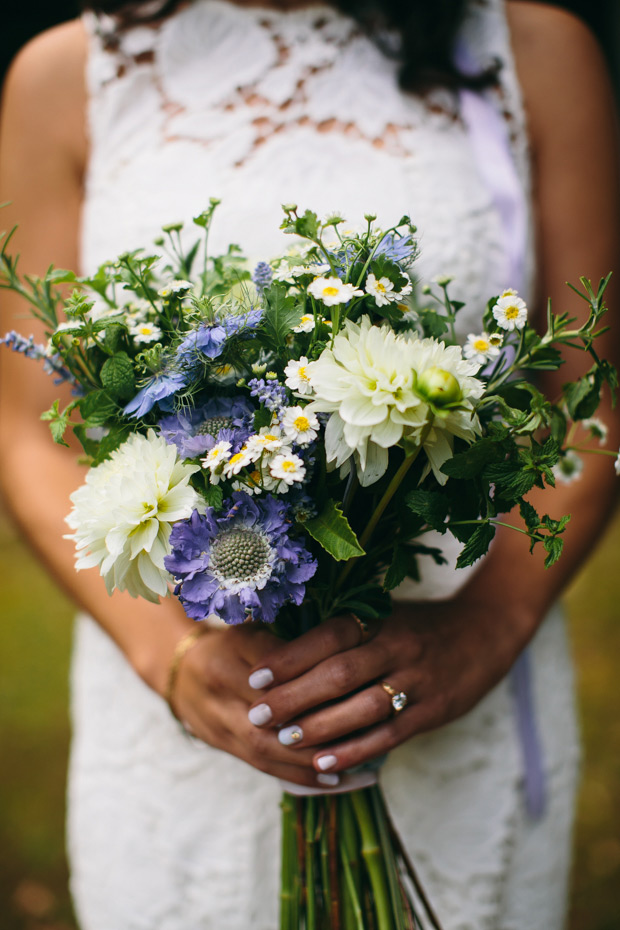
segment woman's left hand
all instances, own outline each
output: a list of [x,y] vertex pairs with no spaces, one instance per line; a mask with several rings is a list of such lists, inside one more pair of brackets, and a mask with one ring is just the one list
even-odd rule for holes
[[[339,772],[381,756],[416,734],[442,726],[467,712],[505,675],[528,639],[529,619],[502,605],[501,613],[485,604],[456,599],[452,601],[396,604],[393,615],[374,627],[374,636],[364,643],[359,622],[350,614],[336,617],[269,654],[263,666],[254,670],[249,682],[262,692],[250,710],[250,720],[258,725],[279,728],[279,741],[293,750],[317,746],[313,762],[317,771]],[[389,691],[381,683],[408,697],[404,709],[395,712]]]

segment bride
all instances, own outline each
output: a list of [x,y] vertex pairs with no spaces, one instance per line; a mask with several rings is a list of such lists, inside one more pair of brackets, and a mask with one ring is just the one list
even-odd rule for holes
[[[212,629],[182,654],[192,623],[171,599],[157,606],[106,593],[100,577],[74,571],[72,546],[61,540],[69,494],[84,480],[74,452],[52,445],[38,414],[50,404],[52,385],[19,358],[4,353],[2,368],[0,439],[2,481],[17,519],[41,556],[80,606],[73,669],[74,742],[69,785],[69,840],[74,898],[82,930],[203,930],[212,928],[274,930],[276,923],[279,777],[304,785],[347,783],[347,769],[390,752],[381,777],[394,817],[446,930],[560,930],[564,921],[577,757],[571,673],[557,597],[598,539],[611,507],[616,478],[605,457],[589,456],[581,480],[546,493],[544,511],[572,514],[564,557],[548,572],[516,533],[501,535],[484,562],[471,573],[428,569],[420,582],[399,588],[393,614],[375,634],[372,650],[361,650],[359,625],[346,615],[284,647],[251,626]],[[79,20],[39,36],[17,57],[5,86],[0,159],[3,227],[17,222],[22,271],[40,273],[50,264],[90,271],[122,250],[149,243],[163,223],[192,217],[213,195],[222,199],[214,227],[214,248],[238,239],[252,259],[267,259],[282,247],[276,226],[282,200],[323,212],[340,209],[352,224],[370,210],[388,225],[408,211],[421,231],[420,282],[446,272],[455,276],[454,293],[468,302],[460,322],[465,336],[489,295],[514,285],[539,310],[550,294],[557,307],[578,315],[583,308],[563,283],[584,274],[596,280],[613,267],[619,253],[617,150],[611,93],[599,51],[583,24],[564,12],[527,0],[446,0],[355,4],[217,0],[131,4],[116,16],[112,0]],[[408,708],[391,718],[386,696],[374,683],[383,678],[410,696]],[[18,327],[24,309],[11,297],[3,299],[4,329]],[[576,352],[558,375],[561,382],[581,373]],[[607,411],[612,445],[620,434]],[[173,692],[168,693],[172,666],[178,673]],[[184,735],[170,710],[195,736]],[[613,355],[611,332],[603,353]]]

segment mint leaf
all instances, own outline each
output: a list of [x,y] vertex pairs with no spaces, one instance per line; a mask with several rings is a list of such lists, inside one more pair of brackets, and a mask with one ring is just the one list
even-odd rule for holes
[[499,462],[505,454],[501,446],[489,439],[482,439],[469,447],[466,451],[456,454],[445,462],[441,469],[442,472],[451,477],[469,480],[481,474],[490,464]]
[[126,352],[118,352],[103,364],[100,375],[102,383],[113,398],[121,400],[131,399],[135,393],[135,381],[133,364]]
[[284,347],[286,338],[301,319],[301,310],[295,306],[295,299],[286,295],[285,287],[275,285],[271,287],[266,295],[267,306],[263,316],[261,331],[271,347],[276,349]]
[[423,518],[424,522],[439,532],[444,533],[447,528],[445,523],[448,513],[449,501],[446,494],[421,489],[417,489],[406,495],[405,500],[408,507],[416,514]]
[[479,523],[458,557],[456,567],[460,568],[468,566],[474,563],[486,553],[494,536],[496,531],[494,525],[488,522]]

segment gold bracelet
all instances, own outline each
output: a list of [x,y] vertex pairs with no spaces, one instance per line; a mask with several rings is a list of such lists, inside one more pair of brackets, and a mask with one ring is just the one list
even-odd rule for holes
[[168,674],[164,697],[174,717],[182,723],[173,705],[173,697],[182,659],[198,640],[202,636],[209,631],[208,625],[204,621],[196,623],[195,627],[182,637],[177,643],[173,653],[168,671]]

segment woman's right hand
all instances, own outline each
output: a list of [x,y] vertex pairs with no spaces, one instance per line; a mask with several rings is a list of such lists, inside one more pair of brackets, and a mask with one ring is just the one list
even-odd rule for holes
[[248,718],[249,707],[256,702],[256,691],[249,687],[248,678],[251,670],[276,648],[278,643],[273,634],[251,623],[234,627],[213,628],[197,640],[181,661],[174,691],[173,704],[176,713],[193,735],[214,747],[232,754],[265,773],[303,785],[318,787],[317,774],[311,763],[317,748],[296,750],[284,746],[278,741],[276,729],[270,728],[262,729],[252,724]]

